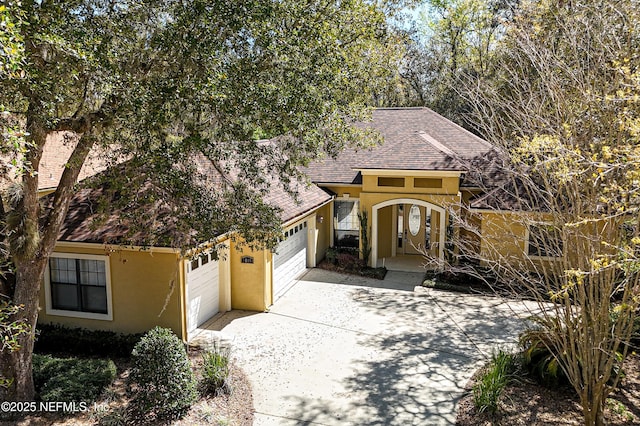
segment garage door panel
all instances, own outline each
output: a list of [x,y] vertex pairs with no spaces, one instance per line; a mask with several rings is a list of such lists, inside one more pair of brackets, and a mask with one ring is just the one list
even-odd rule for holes
[[286,291],[306,269],[307,253],[307,246],[308,240],[306,222],[286,231],[287,238],[279,244],[274,256],[273,285],[273,289],[274,299]]
[[187,274],[187,325],[188,331],[192,331],[209,319],[219,311],[219,266],[217,261],[207,259],[207,263],[202,262],[202,257],[200,263],[195,265],[198,268],[192,269],[194,265],[190,266],[190,270]]

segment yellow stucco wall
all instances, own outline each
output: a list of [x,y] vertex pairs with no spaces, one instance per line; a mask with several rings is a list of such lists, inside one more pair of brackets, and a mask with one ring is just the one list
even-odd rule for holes
[[[144,251],[120,249],[114,250],[98,245],[62,243],[54,252],[109,256],[112,320],[80,318],[45,313],[46,302],[43,283],[40,299],[41,307],[39,321],[43,323],[56,323],[74,327],[130,333],[143,332],[157,325],[170,328],[181,338],[186,338],[186,316],[185,261],[178,252],[167,250]],[[245,246],[238,250],[236,242],[229,239],[215,242],[221,246],[219,262],[220,310],[238,309],[258,311],[264,311],[273,303],[272,292],[272,269],[273,255],[270,250],[252,250]],[[308,262],[321,260],[330,244],[331,206],[325,205],[300,221],[291,224],[287,228],[298,224],[303,220],[309,220],[308,233],[315,233],[315,254],[309,254]],[[251,256],[254,263],[242,263],[242,256]],[[324,216],[321,222],[317,220],[317,216]]]
[[481,218],[481,225],[482,233],[480,254],[482,259],[492,262],[497,262],[515,265],[522,263],[525,259],[525,246],[527,227],[527,222],[526,217],[517,213],[505,212],[483,212]]
[[330,247],[331,233],[332,232],[331,225],[331,205],[327,204],[316,211],[316,217],[322,217],[322,222],[316,221],[315,225],[316,241],[316,265],[322,260],[324,259],[326,253],[326,249]]
[[88,319],[46,314],[44,282],[40,294],[39,323],[52,323],[98,330],[109,330],[125,333],[134,333],[147,331],[157,325],[172,329],[178,336],[183,337],[184,333],[182,321],[184,305],[182,295],[183,277],[180,259],[178,253],[164,253],[122,250],[112,252],[104,249],[95,249],[84,247],[56,247],[55,252],[105,255],[109,255],[113,319],[107,320]]
[[230,248],[231,246],[229,238],[221,243],[218,262],[219,262],[219,308],[221,312],[232,310],[231,303],[231,253]]
[[[461,202],[459,183],[459,177],[456,172],[416,172],[397,170],[385,170],[377,172],[373,171],[363,172],[363,183],[361,187],[334,185],[325,187],[337,194],[336,199],[345,199],[343,194],[348,193],[350,199],[359,199],[360,212],[365,211],[369,213],[369,226],[372,226],[372,210],[373,206],[383,202],[403,199],[423,201],[445,209],[453,208],[458,209]],[[378,209],[377,244],[377,259],[392,256],[393,232],[393,211],[391,206]],[[416,185],[416,179],[420,179],[421,184],[429,180],[441,181],[442,185],[438,188],[420,187]],[[439,239],[439,230],[436,226],[432,231],[431,241],[436,243]],[[402,187],[382,186],[378,184],[399,183],[402,178]],[[437,213],[435,213],[435,225],[438,223]]]
[[349,198],[359,198],[362,188],[361,186],[357,186],[349,185],[351,186],[336,185],[322,186],[326,188],[336,194],[336,198],[343,198],[347,193],[349,196]]
[[[231,305],[232,309],[237,309],[257,311],[265,311],[271,304],[271,270],[272,255],[270,251],[266,250],[254,251],[247,247],[238,248],[236,244],[232,242],[230,252],[231,292]],[[253,258],[253,263],[242,263],[242,259],[245,255]]]
[[510,265],[523,270],[532,270],[556,272],[561,268],[589,268],[587,264],[589,259],[581,258],[579,253],[605,253],[606,245],[600,244],[601,240],[606,239],[606,227],[612,225],[602,221],[587,221],[583,224],[566,229],[562,258],[552,258],[529,257],[526,253],[526,243],[528,236],[528,224],[544,222],[550,222],[553,218],[548,214],[541,213],[509,212],[494,212],[482,211],[481,216],[481,259],[487,259],[484,263],[497,262]]
[[424,201],[437,206],[445,208],[445,207],[459,204],[460,201],[457,195],[422,194],[400,193],[370,193],[362,192],[360,195],[360,209],[370,212],[373,206],[382,202],[392,200],[406,198]]
[[[391,171],[387,171],[384,175],[367,175],[363,176],[363,180],[362,191],[367,192],[381,192],[385,193],[392,192],[397,192],[417,194],[457,194],[459,190],[459,177],[433,175],[428,177],[405,175],[404,172],[399,171],[395,173]],[[379,185],[379,178],[383,180],[386,178],[392,178],[395,177],[404,179],[404,186],[389,186]],[[420,179],[432,179],[436,180],[441,179],[442,183],[441,187],[418,187],[416,180],[420,181]]]

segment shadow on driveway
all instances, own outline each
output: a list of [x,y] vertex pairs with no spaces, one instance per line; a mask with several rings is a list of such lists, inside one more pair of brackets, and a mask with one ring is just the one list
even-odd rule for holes
[[450,425],[455,423],[458,401],[469,391],[466,386],[473,373],[488,360],[496,347],[506,347],[514,344],[518,333],[525,325],[519,317],[527,317],[511,309],[510,303],[494,298],[436,292],[430,293],[381,292],[376,285],[349,290],[352,300],[358,308],[378,317],[391,317],[393,326],[379,335],[361,334],[358,338],[358,346],[368,349],[363,353],[376,353],[375,357],[357,360],[352,363],[352,373],[339,384],[346,389],[345,396],[354,402],[346,411],[343,403],[289,395],[288,399],[296,403],[296,411],[291,417],[299,419],[300,424],[414,425]]
[[388,271],[383,281],[381,280],[329,271],[318,268],[314,268],[309,270],[300,280],[306,281],[338,284],[395,290],[408,291],[413,292],[415,286],[421,285],[424,279],[424,272],[412,272]]
[[468,391],[465,387],[472,374],[489,359],[494,348],[514,344],[523,323],[519,320],[521,305],[496,298],[446,293],[428,289],[412,290],[422,281],[422,273],[391,273],[382,281],[314,269],[309,271],[266,313],[250,315],[240,312],[232,319],[233,313],[225,313],[223,332],[234,336],[235,356],[252,381],[256,411],[255,425],[450,425],[455,423],[458,400]]

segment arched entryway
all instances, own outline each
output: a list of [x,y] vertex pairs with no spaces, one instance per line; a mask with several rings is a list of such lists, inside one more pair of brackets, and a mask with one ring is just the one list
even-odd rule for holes
[[[444,208],[422,200],[410,198],[401,198],[383,201],[372,206],[371,219],[371,266],[377,266],[380,252],[384,252],[386,256],[394,257],[401,255],[419,255],[421,247],[430,252],[442,262],[444,258],[444,253],[446,233],[446,212]],[[387,236],[388,242],[380,242],[380,234]],[[379,226],[385,226],[382,231]]]

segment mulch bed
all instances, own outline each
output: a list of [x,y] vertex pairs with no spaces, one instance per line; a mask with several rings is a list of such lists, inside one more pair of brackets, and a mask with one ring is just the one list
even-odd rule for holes
[[[475,383],[475,376],[466,386],[468,392],[460,402],[456,424],[462,426],[494,425],[498,426],[525,425],[581,425],[583,417],[578,398],[573,390],[565,387],[554,389],[545,388],[532,381],[522,380],[514,382],[507,386],[500,398],[498,411],[494,416],[487,413],[478,413],[474,406],[471,389]],[[608,425],[619,426],[640,424],[640,356],[632,353],[625,362],[624,369],[626,376],[621,382],[618,390],[609,396],[610,402],[604,414]]]
[[372,268],[367,266],[360,268],[355,269],[345,268],[339,265],[334,264],[326,260],[322,260],[317,266],[318,268],[330,271],[353,275],[362,276],[376,279],[380,280],[384,280],[384,279],[388,270],[384,267]]

